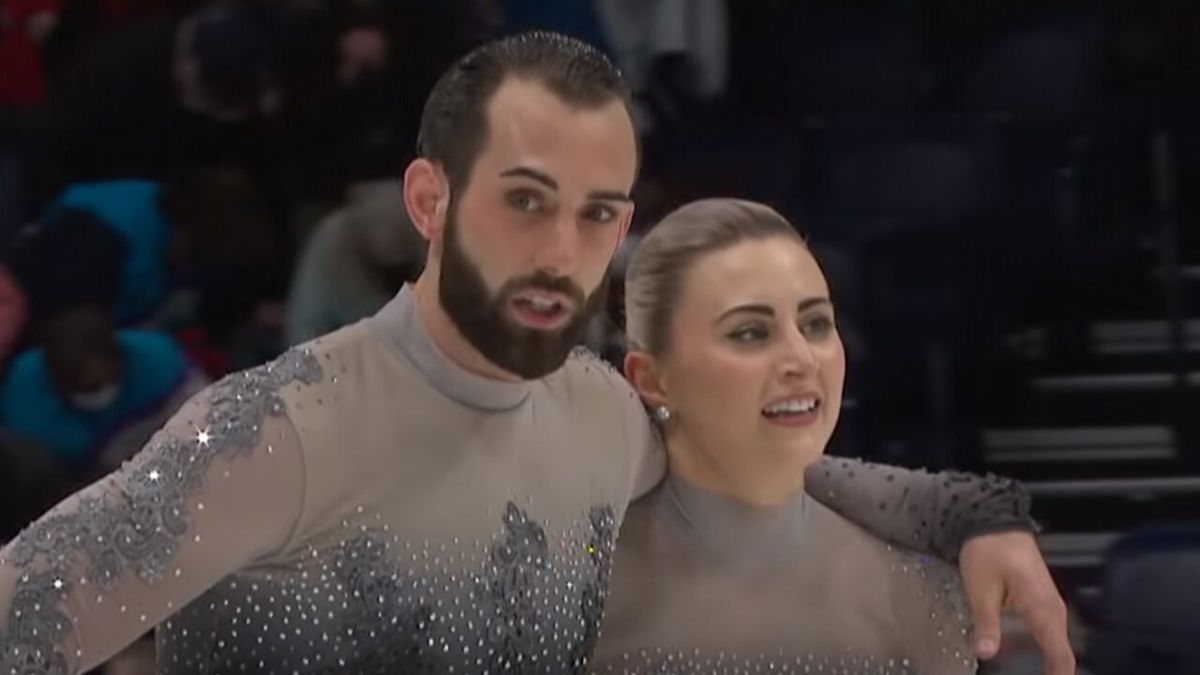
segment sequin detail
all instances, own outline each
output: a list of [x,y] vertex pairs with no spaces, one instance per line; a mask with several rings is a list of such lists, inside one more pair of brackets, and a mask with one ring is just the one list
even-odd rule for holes
[[556,529],[544,524],[514,502],[499,509],[499,527],[494,536],[481,541],[437,540],[414,541],[397,535],[367,514],[345,523],[345,539],[309,549],[293,566],[268,579],[258,571],[229,578],[186,608],[158,633],[160,672],[169,675],[237,672],[380,675],[394,673],[506,673],[559,675],[584,672],[590,640],[597,634],[611,567],[615,529],[612,506],[598,506]]
[[[824,477],[830,489],[814,496],[851,520],[865,525],[876,534],[906,547],[931,553],[947,561],[956,562],[962,547],[970,537],[1007,529],[1038,530],[1031,513],[1031,495],[1020,482],[990,474],[981,476],[960,472],[913,472],[898,482],[893,468],[854,460],[826,460],[822,463]],[[856,495],[864,495],[872,492],[862,486],[879,480],[879,473],[884,474],[881,492],[889,493],[893,485],[904,488],[896,494],[874,504],[855,508],[852,503]],[[914,491],[905,482],[921,476],[929,483]]]
[[655,649],[624,655],[621,664],[610,664],[602,670],[596,671],[596,675],[693,675],[697,673],[716,675],[744,675],[754,673],[772,673],[782,675],[918,675],[910,660],[901,658],[886,659],[850,654],[835,657],[813,654],[791,657],[782,654],[746,656],[724,651],[712,653],[698,649],[690,652]]
[[83,499],[75,512],[47,516],[19,535],[6,554],[6,562],[27,571],[20,579],[8,617],[9,635],[0,635],[0,672],[27,675],[63,675],[69,672],[69,661],[61,646],[71,630],[71,623],[61,608],[81,567],[87,583],[109,592],[130,572],[149,585],[163,579],[190,524],[185,509],[185,500],[203,490],[207,472],[216,458],[231,459],[250,453],[258,443],[265,418],[284,414],[284,404],[277,391],[291,383],[314,384],[324,376],[318,360],[307,350],[294,350],[263,366],[228,376],[208,389],[206,416],[195,437],[182,438],[160,434],[123,471],[124,480],[114,500]]
[[611,507],[593,508],[589,518],[592,529],[592,535],[586,549],[595,571],[595,579],[584,588],[581,599],[581,613],[584,619],[584,639],[578,646],[572,662],[578,672],[582,672],[586,667],[597,643],[609,586],[617,523],[614,511]]
[[422,588],[420,581],[404,574],[389,557],[389,547],[381,532],[373,532],[348,541],[336,558],[335,566],[349,596],[345,618],[346,634],[351,640],[339,644],[339,660],[349,667],[327,667],[318,672],[330,674],[352,672],[367,675],[388,675],[402,665],[404,672],[416,675],[431,675],[438,672],[428,648],[432,624],[436,614],[429,588]]
[[538,581],[549,571],[549,556],[547,539],[543,528],[512,502],[507,504],[503,520],[506,532],[502,540],[492,546],[490,554],[490,573],[486,581],[478,585],[477,600],[488,607],[493,619],[488,634],[488,641],[496,648],[487,667],[488,672],[522,672],[525,659],[536,652],[536,641],[545,628],[537,607],[534,595],[541,585]]
[[[621,372],[615,368],[613,364],[605,359],[599,354],[591,348],[584,345],[578,345],[571,350],[569,360],[580,364],[584,367],[585,371],[593,368],[601,373],[624,382],[625,378]],[[632,392],[631,387],[628,391]]]

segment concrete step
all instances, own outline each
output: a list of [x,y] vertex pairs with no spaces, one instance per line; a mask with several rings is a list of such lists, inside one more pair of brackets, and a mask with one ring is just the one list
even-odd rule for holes
[[[1025,485],[1032,494],[1035,517],[1044,525],[1046,535],[1077,534],[1074,539],[1064,539],[1062,547],[1055,550],[1066,556],[1093,556],[1099,553],[1097,547],[1102,540],[1083,536],[1110,533],[1127,532],[1151,525],[1195,522],[1200,519],[1200,476],[1163,474],[1138,478],[1119,478],[1076,480],[1026,481]],[[1084,559],[1076,559],[1077,564],[1084,564]]]
[[[1168,353],[1172,351],[1171,323],[1165,320],[1119,320],[1117,321],[1103,321],[1090,324],[1088,330],[1091,353],[1098,356],[1156,354]],[[1200,352],[1200,319],[1188,318],[1182,322],[1184,347],[1188,352]]]
[[1133,462],[1171,460],[1177,457],[1174,432],[1169,426],[1136,426],[985,429],[981,434],[981,444],[988,465],[1056,463]]

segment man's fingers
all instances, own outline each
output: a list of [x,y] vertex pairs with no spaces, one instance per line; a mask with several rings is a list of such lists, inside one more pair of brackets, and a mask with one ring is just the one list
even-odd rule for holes
[[1040,604],[1025,613],[1024,617],[1032,630],[1035,639],[1042,651],[1046,675],[1076,675],[1076,660],[1068,635],[1068,621],[1066,608],[1061,599],[1055,597],[1053,600]]
[[998,654],[1001,641],[1001,613],[1003,608],[1004,594],[1003,586],[973,575],[964,572],[963,582],[970,607],[974,626],[973,642],[977,657],[989,661]]

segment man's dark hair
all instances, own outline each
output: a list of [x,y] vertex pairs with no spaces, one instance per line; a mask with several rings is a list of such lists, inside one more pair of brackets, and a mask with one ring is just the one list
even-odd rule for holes
[[468,53],[443,74],[428,97],[423,112],[417,144],[417,154],[440,165],[447,175],[452,190],[460,189],[466,182],[473,164],[482,150],[488,134],[486,108],[492,96],[508,76],[528,77],[545,85],[566,103],[586,107],[599,107],[617,99],[629,105],[630,93],[618,68],[598,49],[577,39],[547,31],[534,31],[519,34],[487,43]]

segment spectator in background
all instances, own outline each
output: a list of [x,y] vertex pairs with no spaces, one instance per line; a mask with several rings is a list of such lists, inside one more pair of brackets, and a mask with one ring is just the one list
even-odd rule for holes
[[[165,183],[142,180],[103,181],[70,185],[44,213],[46,222],[78,219],[82,213],[119,236],[126,251],[120,271],[121,279],[113,313],[118,327],[136,326],[165,330],[184,339],[195,362],[204,362],[209,377],[218,377],[228,371],[236,334],[253,321],[265,304],[274,303],[280,307],[273,313],[281,316],[290,256],[278,232],[265,194],[249,175],[237,169],[207,167],[178,174]],[[274,334],[272,347],[247,358],[270,358],[281,345],[282,318],[264,332]]]
[[5,364],[12,351],[15,347],[24,329],[27,316],[27,307],[24,293],[5,266],[0,263],[0,364]]
[[120,288],[115,307],[115,318],[120,325],[130,325],[144,322],[158,310],[167,291],[168,279],[167,265],[172,236],[171,227],[159,208],[160,186],[151,181],[128,180],[78,184],[69,186],[52,207],[49,217],[53,218],[53,209],[67,207],[90,213],[123,238],[128,254],[125,260]]
[[42,46],[54,31],[59,15],[61,0],[0,0],[0,108],[29,109],[41,104],[45,97],[45,78],[42,60]]
[[168,336],[148,331],[117,330],[111,311],[119,293],[128,245],[104,223],[87,212],[65,209],[21,238],[11,252],[11,265],[30,298],[35,346],[16,356],[0,389],[0,426],[16,435],[41,443],[79,478],[113,469],[135,452],[178,406],[207,382],[190,367],[183,353]]
[[362,0],[354,2],[316,0],[297,4],[291,13],[283,57],[286,96],[304,104],[291,106],[284,111],[288,119],[288,147],[284,150],[304,169],[298,180],[306,181],[304,197],[314,188],[332,203],[339,202],[348,183],[396,177],[399,168],[412,159],[424,101],[439,74],[467,50],[495,36],[501,24],[496,0]]
[[204,356],[210,376],[216,377],[231,369],[250,367],[276,356],[283,347],[284,300],[292,264],[291,247],[280,228],[268,195],[251,175],[235,167],[202,167],[173,178],[162,190],[161,208],[174,230],[170,259],[175,283],[168,305],[159,316],[159,324],[175,333],[188,331],[188,343],[211,354]]
[[85,472],[112,470],[134,454],[181,404],[208,383],[189,365],[183,353],[168,335],[150,331],[116,330],[106,306],[81,304],[57,309],[44,318],[39,328],[38,346],[16,357],[0,392],[0,426],[43,443],[60,462]]
[[184,166],[220,164],[248,167],[267,177],[276,169],[271,163],[277,153],[275,115],[284,101],[274,77],[281,9],[268,4],[246,5],[219,3],[180,17],[161,12],[128,18],[86,40],[71,59],[65,59],[42,118],[34,130],[42,149],[34,182],[38,198],[47,199],[72,183],[131,178],[162,181]]
[[276,45],[282,17],[273,12],[257,11],[214,3],[211,7],[195,13],[182,22],[176,36],[174,59],[174,81],[179,102],[187,110],[220,123],[235,123],[262,117],[271,117],[281,110],[283,101],[276,75],[275,61]]
[[[54,0],[57,8],[53,30],[49,31],[43,43],[42,56],[49,87],[53,89],[56,78],[86,54],[91,45],[107,33],[161,12],[164,4],[158,0]],[[48,0],[32,0],[36,2],[45,2]],[[170,0],[170,4],[176,4],[176,0]]]
[[648,132],[655,126],[686,116],[692,107],[714,100],[723,93],[727,85],[729,29],[725,3],[718,0],[695,0],[691,2],[672,0],[596,0],[595,9],[614,56],[638,99],[639,131]]
[[73,489],[61,480],[62,471],[50,453],[37,443],[0,430],[0,544],[12,538],[33,518],[37,518]]
[[376,313],[398,292],[403,283],[415,281],[421,270],[426,256],[426,243],[408,218],[399,181],[388,180],[357,185],[350,191],[347,203],[321,222],[313,234],[298,264],[288,302],[286,340],[289,345],[299,344]]

